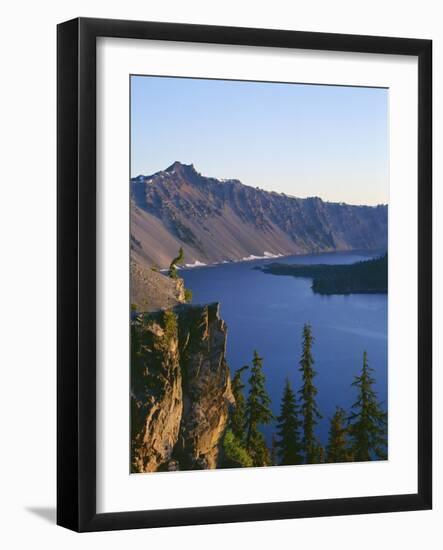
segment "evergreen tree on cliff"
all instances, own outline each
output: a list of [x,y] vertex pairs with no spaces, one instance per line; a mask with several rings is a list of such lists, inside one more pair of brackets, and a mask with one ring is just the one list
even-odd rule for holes
[[255,350],[252,363],[251,374],[249,380],[249,392],[246,404],[246,420],[245,424],[246,438],[246,449],[253,461],[254,466],[265,466],[270,464],[270,458],[263,434],[259,430],[259,425],[268,424],[272,421],[273,416],[270,407],[270,399],[265,388],[265,377],[263,371],[263,360]]
[[321,462],[323,458],[323,450],[318,441],[315,435],[315,428],[321,416],[315,399],[318,391],[314,384],[314,378],[316,373],[313,367],[314,361],[312,351],[313,338],[311,325],[307,323],[304,326],[303,331],[302,356],[299,363],[299,369],[302,375],[302,387],[299,392],[300,395],[302,419],[302,448],[305,462],[309,464]]
[[372,376],[373,369],[369,367],[368,362],[366,350],[363,355],[363,363],[361,374],[356,377],[352,385],[357,388],[358,394],[357,401],[353,404],[349,421],[349,431],[351,439],[351,445],[354,461],[370,461],[374,456],[379,459],[386,459],[387,438],[386,418],[386,414],[379,403],[377,397],[374,387],[375,380]]
[[242,379],[242,372],[249,368],[246,365],[236,371],[232,381],[232,391],[235,401],[235,406],[231,414],[230,424],[233,434],[239,442],[245,442],[245,426],[246,404],[244,393],[245,386]]
[[168,273],[169,277],[176,279],[177,277],[177,265],[183,262],[184,258],[184,252],[182,247],[180,247],[178,254],[172,261],[169,267]]
[[347,438],[348,431],[346,427],[346,412],[341,408],[337,407],[336,411],[331,419],[330,424],[328,443],[326,449],[326,462],[330,463],[339,462],[346,462],[351,460]]
[[280,414],[277,419],[277,435],[276,446],[280,465],[300,464],[302,461],[300,435],[299,433],[300,423],[297,412],[296,396],[291,387],[289,380],[287,378],[284,390],[281,405],[281,409]]

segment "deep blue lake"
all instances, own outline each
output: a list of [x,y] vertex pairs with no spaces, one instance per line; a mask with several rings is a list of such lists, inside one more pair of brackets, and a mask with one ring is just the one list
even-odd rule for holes
[[[298,366],[300,356],[303,323],[311,322],[314,338],[313,352],[317,374],[315,381],[318,389],[317,400],[323,417],[316,432],[322,443],[326,443],[330,417],[337,406],[348,409],[355,400],[355,392],[350,384],[361,369],[363,352],[367,350],[369,363],[374,370],[379,399],[387,405],[387,296],[379,294],[364,294],[325,296],[314,294],[311,289],[311,279],[265,274],[253,267],[271,262],[312,264],[317,263],[338,264],[353,263],[379,254],[351,253],[330,253],[241,262],[180,270],[186,286],[193,291],[193,303],[221,302],[221,315],[228,327],[227,359],[232,375],[237,368],[251,363],[254,349],[263,357],[266,386],[272,400],[272,407],[275,415],[279,414],[281,396],[286,376],[290,379],[294,389],[301,387]],[[274,427],[268,426],[265,430],[269,444]]]

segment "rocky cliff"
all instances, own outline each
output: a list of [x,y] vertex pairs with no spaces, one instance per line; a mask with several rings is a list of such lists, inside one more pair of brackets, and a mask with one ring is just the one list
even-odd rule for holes
[[147,312],[172,307],[178,304],[185,302],[185,289],[183,279],[179,278],[173,279],[166,276],[143,265],[132,258],[130,265],[130,294],[132,307],[139,311]]
[[316,197],[301,199],[244,185],[239,180],[221,180],[204,176],[197,172],[193,166],[176,162],[168,168],[149,176],[139,176],[131,179],[131,246],[133,256],[146,265],[156,265],[163,268],[168,266],[171,258],[175,256],[180,246],[184,248],[186,263],[210,263],[241,260],[250,256],[285,255],[355,249],[384,249],[387,243],[387,205],[381,205],[376,207],[347,205],[343,203],[327,203]]
[[136,473],[182,469],[204,469],[217,467],[220,443],[227,424],[229,406],[233,403],[229,370],[225,360],[226,326],[220,318],[218,304],[196,306],[183,304],[166,310],[134,315],[131,326],[131,471]]

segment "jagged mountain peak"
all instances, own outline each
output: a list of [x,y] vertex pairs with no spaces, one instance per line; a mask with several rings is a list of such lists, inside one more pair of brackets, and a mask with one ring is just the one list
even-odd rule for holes
[[185,164],[180,161],[176,161],[165,169],[158,172],[151,177],[167,174],[170,176],[173,175],[178,175],[185,179],[188,179],[190,183],[196,182],[203,183],[221,184],[228,183],[244,185],[240,180],[231,178],[220,178],[204,175],[195,168],[194,164]]
[[167,168],[163,171],[170,173],[172,172],[185,173],[191,173],[196,174],[198,173],[195,168],[193,164],[186,164],[179,161],[175,161]]

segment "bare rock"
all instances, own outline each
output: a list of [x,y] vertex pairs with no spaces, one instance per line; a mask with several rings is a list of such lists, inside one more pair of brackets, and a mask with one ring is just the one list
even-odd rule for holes
[[164,308],[166,309],[185,302],[185,289],[183,280],[180,278],[173,279],[153,269],[144,266],[132,257],[130,274],[131,280],[131,302],[139,312],[154,311]]
[[131,425],[132,437],[131,472],[148,472],[155,471],[170,459],[178,436],[183,408],[181,371],[179,361],[177,324],[176,317],[172,312],[164,312],[153,317],[139,316],[132,324],[131,383]]
[[175,309],[180,312],[179,317],[180,351],[183,386],[183,395],[184,407],[178,442],[173,453],[178,459],[183,469],[198,469],[215,468],[217,464],[219,445],[227,424],[229,407],[234,401],[231,390],[229,369],[225,359],[226,337],[227,332],[225,322],[219,317],[219,303],[205,306],[188,306]]
[[220,318],[218,304],[199,306],[181,305],[169,310],[138,315],[132,322],[131,392],[132,412],[132,472],[142,472],[216,468],[218,459],[219,448],[227,423],[229,406],[234,400],[231,390],[229,369],[225,359],[226,337],[227,332],[225,322]]

